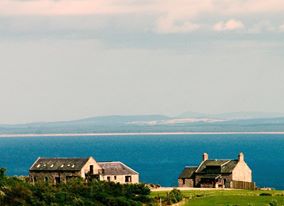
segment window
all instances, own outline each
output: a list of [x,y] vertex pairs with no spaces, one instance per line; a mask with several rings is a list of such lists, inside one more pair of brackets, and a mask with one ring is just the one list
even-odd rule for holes
[[37,182],[37,177],[34,176],[33,179],[34,182]]
[[45,182],[48,182],[48,177],[46,177],[44,178]]
[[90,174],[94,174],[94,166],[92,165],[90,165]]
[[110,182],[110,176],[107,176],[107,181]]
[[118,177],[114,176],[114,180],[118,179],[116,178]]
[[74,176],[66,176],[66,182],[67,182],[74,178]]
[[185,185],[185,178],[182,179],[182,184]]
[[125,176],[125,182],[127,183],[132,182],[131,176]]
[[59,184],[60,182],[60,177],[55,177],[55,184]]

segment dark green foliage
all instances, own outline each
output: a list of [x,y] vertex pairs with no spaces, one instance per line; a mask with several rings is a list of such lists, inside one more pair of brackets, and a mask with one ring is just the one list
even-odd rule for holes
[[259,196],[272,196],[272,194],[270,193],[260,193]]
[[269,204],[269,206],[277,206],[278,205],[278,201],[276,200],[272,200]]
[[6,169],[2,168],[0,168],[0,179],[3,179],[5,175]]
[[168,205],[169,205],[180,202],[183,198],[183,196],[180,190],[174,189],[172,190],[168,193],[167,194],[164,200],[162,201],[164,202]]
[[122,185],[117,183],[96,181],[86,183],[81,179],[74,179],[65,184],[61,184],[54,186],[43,183],[39,183],[35,185],[32,185],[24,181],[14,177],[5,177],[5,170],[0,169],[0,187],[0,205],[3,206],[48,206],[46,205],[55,206],[108,206],[138,206],[150,203],[151,199],[149,197],[150,191],[144,184]]

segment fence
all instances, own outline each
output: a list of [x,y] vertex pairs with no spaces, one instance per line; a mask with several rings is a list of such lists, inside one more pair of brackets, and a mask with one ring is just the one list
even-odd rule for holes
[[255,182],[250,182],[236,181],[232,181],[231,184],[231,188],[238,189],[254,190],[256,189],[256,187]]

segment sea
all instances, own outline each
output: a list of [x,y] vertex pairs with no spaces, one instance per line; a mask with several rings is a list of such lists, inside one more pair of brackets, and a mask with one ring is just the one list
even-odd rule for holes
[[7,168],[7,175],[28,175],[29,168],[38,157],[87,157],[92,156],[98,161],[120,161],[128,165],[139,173],[141,182],[158,184],[162,186],[177,186],[177,180],[179,175],[185,166],[195,166],[199,164],[203,153],[205,152],[209,154],[209,159],[237,159],[238,153],[243,152],[245,156],[245,160],[253,172],[253,179],[259,187],[271,187],[277,189],[284,189],[284,134],[177,134],[171,134],[167,135],[118,135],[102,136],[43,136],[19,137],[0,137],[0,167]]

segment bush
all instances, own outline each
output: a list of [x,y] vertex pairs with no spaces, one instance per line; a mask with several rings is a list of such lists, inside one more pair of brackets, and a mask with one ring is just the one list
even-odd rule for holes
[[277,200],[272,200],[269,204],[269,206],[277,206],[278,204]]
[[170,191],[167,195],[166,199],[166,203],[170,205],[171,204],[177,203],[181,201],[183,198],[183,196],[181,192],[179,191],[181,190],[174,189]]
[[86,183],[81,179],[75,179],[65,184],[60,184],[55,186],[44,183],[40,183],[33,185],[27,183],[22,179],[12,177],[8,177],[4,175],[5,170],[0,170],[3,171],[3,175],[0,180],[0,206],[16,206],[20,205],[31,206],[60,206],[64,205],[69,206],[102,206],[106,205],[111,206],[139,206],[143,204],[149,205],[151,201],[149,196],[150,192],[149,188],[142,184],[133,184],[135,185],[127,184],[123,185],[119,183],[95,181]]
[[270,193],[260,193],[259,196],[272,196],[272,194]]

